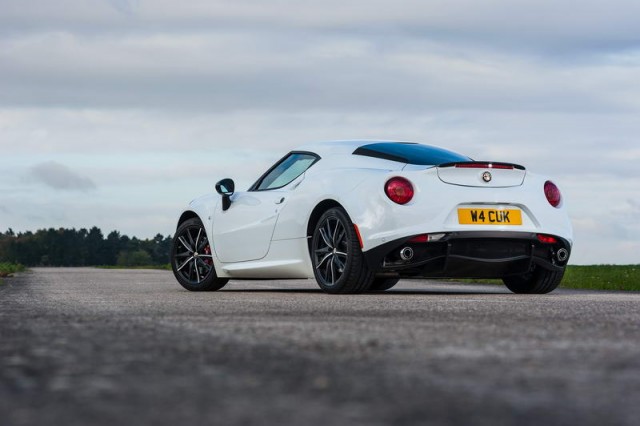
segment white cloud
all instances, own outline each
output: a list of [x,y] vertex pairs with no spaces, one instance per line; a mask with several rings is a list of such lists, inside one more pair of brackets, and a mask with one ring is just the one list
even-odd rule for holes
[[383,0],[326,0],[322,2],[303,2],[296,0],[282,0],[275,3],[258,0],[193,0],[177,3],[171,0],[136,1],[128,0],[60,0],[53,2],[42,0],[3,0],[0,27],[16,31],[23,31],[35,28],[58,29],[87,33],[121,31],[164,31],[170,33],[217,28],[241,28],[247,31],[264,30],[333,33],[360,33],[370,37],[378,36],[387,38],[397,36],[458,40],[466,44],[482,42],[494,45],[517,46],[521,49],[537,48],[547,50],[574,48],[604,48],[634,45],[638,34],[637,17],[640,13],[640,6],[635,0],[584,0],[577,8],[575,2],[565,1],[539,0],[478,2],[474,0],[398,0],[391,2]]
[[53,161],[49,161],[35,165],[31,169],[29,175],[30,178],[51,188],[59,190],[73,190],[85,191],[97,188],[95,183],[87,177],[79,175],[66,166]]
[[[171,232],[177,210],[191,198],[211,190],[217,178],[233,177],[243,189],[283,153],[302,143],[318,140],[365,138],[413,140],[447,147],[478,158],[524,163],[530,170],[552,175],[567,196],[576,230],[576,247],[572,260],[579,263],[640,262],[634,239],[640,240],[633,200],[640,200],[640,173],[637,169],[640,103],[639,4],[635,1],[584,1],[578,7],[567,1],[372,1],[368,0],[315,2],[239,0],[212,1],[42,0],[0,0],[0,192],[2,225],[21,230],[52,226],[99,226],[145,237]],[[27,174],[45,184],[38,187],[17,178]]]
[[424,111],[470,109],[509,111],[620,111],[637,112],[640,107],[640,89],[634,81],[640,65],[611,61],[605,64],[549,62],[508,50],[504,51],[426,39],[398,38],[387,40],[357,33],[342,35],[310,33],[301,38],[272,31],[222,30],[215,29],[202,33],[147,33],[103,34],[91,37],[69,32],[44,32],[0,40],[0,91],[5,94],[0,100],[4,106],[46,106],[74,108],[137,108],[182,111],[222,111],[256,109],[274,111],[298,111],[302,109],[352,111]]

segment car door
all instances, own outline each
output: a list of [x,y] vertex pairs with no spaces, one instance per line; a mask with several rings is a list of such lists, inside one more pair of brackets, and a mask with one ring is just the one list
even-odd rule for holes
[[221,262],[230,263],[257,260],[266,256],[270,247],[271,239],[279,214],[286,203],[293,190],[304,178],[304,172],[320,158],[316,155],[311,153],[292,152],[279,161],[271,168],[246,192],[239,192],[232,195],[230,207],[224,212],[220,205],[215,209],[213,221],[213,245],[217,256]]

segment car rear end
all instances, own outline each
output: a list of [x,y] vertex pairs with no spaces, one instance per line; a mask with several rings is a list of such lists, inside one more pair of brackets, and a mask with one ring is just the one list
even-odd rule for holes
[[364,203],[365,211],[353,218],[362,236],[364,254],[370,268],[378,272],[408,276],[435,277],[479,277],[498,278],[525,274],[539,267],[551,271],[563,272],[569,258],[572,242],[572,230],[560,191],[552,181],[528,172],[523,166],[507,163],[479,162],[466,160],[443,163],[437,166],[424,165],[416,167],[409,164],[402,172],[386,172],[361,184],[350,203]]

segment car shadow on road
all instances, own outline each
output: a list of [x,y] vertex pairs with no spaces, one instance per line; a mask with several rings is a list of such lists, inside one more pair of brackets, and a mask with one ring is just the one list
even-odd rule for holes
[[[496,295],[507,295],[514,294],[506,290],[504,292],[488,291],[479,291],[464,289],[459,291],[443,290],[425,289],[423,290],[393,290],[381,292],[372,292],[357,294],[334,295],[337,296],[357,296],[361,297],[376,296],[414,296],[418,295],[422,296],[429,295],[456,296],[483,295],[489,296]],[[319,289],[307,289],[285,288],[280,289],[276,288],[229,289],[218,290],[221,292],[248,293],[263,293],[310,294],[328,294]]]

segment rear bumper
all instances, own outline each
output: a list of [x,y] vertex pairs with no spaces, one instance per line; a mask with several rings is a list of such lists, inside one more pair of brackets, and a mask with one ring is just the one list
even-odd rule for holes
[[[542,242],[537,233],[523,232],[470,231],[435,234],[438,240],[426,242],[413,241],[414,235],[389,242],[363,253],[369,268],[376,272],[408,277],[489,278],[500,278],[505,276],[522,274],[530,271],[537,266],[551,270],[563,270],[569,258],[571,246],[567,240],[557,236],[551,236],[556,242]],[[406,248],[410,249],[404,252],[405,256],[401,256],[401,251]]]

